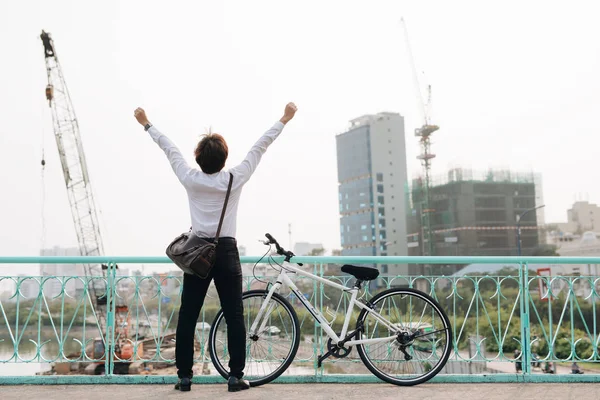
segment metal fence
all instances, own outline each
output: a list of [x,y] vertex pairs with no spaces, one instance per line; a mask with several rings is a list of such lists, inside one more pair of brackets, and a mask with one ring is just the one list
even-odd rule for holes
[[[164,257],[0,257],[0,383],[175,383],[174,342],[182,280],[181,273]],[[353,278],[340,272],[341,264],[428,264],[427,276],[383,276],[366,287],[361,295],[367,298],[388,287],[402,286],[420,289],[435,297],[449,316],[453,332],[453,352],[444,369],[433,381],[442,382],[506,382],[529,381],[567,382],[600,382],[600,330],[599,321],[600,293],[599,258],[501,257],[296,257],[312,272],[348,286]],[[345,358],[326,360],[321,367],[317,367],[317,357],[327,351],[327,338],[292,293],[282,292],[295,307],[301,322],[301,345],[294,363],[278,382],[377,382],[353,351]],[[212,366],[207,349],[208,331],[219,308],[217,292],[211,286],[196,329],[195,382],[221,382],[221,378]],[[303,277],[297,277],[296,283],[322,313],[340,330],[348,300],[345,294]],[[105,277],[66,276],[18,275],[11,273],[23,264],[93,264],[104,264],[107,268]],[[505,268],[492,274],[436,276],[436,265],[476,264],[517,265],[513,270]],[[252,269],[258,258],[242,257],[246,273],[244,278],[246,289],[265,288],[265,281],[275,273],[266,263]],[[120,269],[153,264],[165,273],[120,275]],[[105,319],[89,291],[99,286],[103,287],[108,306]],[[557,264],[586,266],[571,275],[553,276],[548,266]],[[574,362],[583,374],[571,373]]]

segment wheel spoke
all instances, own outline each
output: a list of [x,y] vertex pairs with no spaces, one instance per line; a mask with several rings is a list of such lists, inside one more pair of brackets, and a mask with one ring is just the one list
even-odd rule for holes
[[[244,371],[244,375],[254,386],[266,383],[276,378],[288,368],[299,346],[299,327],[297,317],[293,309],[283,297],[275,295],[270,300],[269,308],[267,306],[268,315],[263,315],[257,326],[259,330],[264,323],[264,328],[253,337],[248,336],[246,340],[246,365]],[[227,325],[221,310],[216,316],[210,340],[213,363],[222,376],[227,377],[228,371],[229,353],[226,346],[227,340]],[[254,291],[243,294],[244,318],[247,333],[253,323],[263,303],[266,291]]]
[[[398,338],[391,342],[362,345],[357,345],[359,355],[369,370],[383,380],[400,385],[413,385],[429,380],[442,369],[450,353],[452,340],[449,322],[443,311],[435,301],[423,293],[412,289],[392,289],[375,296],[371,301],[375,305],[374,309],[392,326],[397,328]],[[376,339],[389,336],[395,333],[381,324],[369,312],[364,311],[358,319],[363,327],[360,338]]]

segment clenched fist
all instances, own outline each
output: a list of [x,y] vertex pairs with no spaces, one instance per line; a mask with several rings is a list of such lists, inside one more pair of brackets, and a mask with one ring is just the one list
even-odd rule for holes
[[145,126],[150,123],[149,122],[146,116],[146,115],[145,111],[141,108],[137,108],[134,112],[134,115],[136,119],[142,126]]
[[294,116],[297,110],[297,106],[292,102],[291,102],[286,105],[284,112],[284,116],[279,121],[285,124],[291,120]]

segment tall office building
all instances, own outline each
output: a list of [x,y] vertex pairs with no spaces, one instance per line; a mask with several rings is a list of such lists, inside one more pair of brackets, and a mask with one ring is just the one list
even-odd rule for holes
[[[405,144],[404,119],[401,115],[396,113],[383,112],[375,115],[367,115],[351,120],[349,129],[336,137],[338,170],[340,225],[342,256],[374,256],[378,255],[401,256],[407,255],[406,223],[407,185],[407,172]],[[381,274],[398,275],[407,275],[408,269],[407,265],[380,265]]]

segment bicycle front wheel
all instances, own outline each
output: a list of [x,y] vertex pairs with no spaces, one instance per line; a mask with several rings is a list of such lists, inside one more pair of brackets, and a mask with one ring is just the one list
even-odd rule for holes
[[[242,295],[246,333],[246,360],[244,372],[244,379],[248,380],[253,387],[270,382],[280,376],[289,366],[293,360],[299,347],[300,335],[299,321],[293,308],[287,300],[275,292],[267,305],[266,313],[257,324],[263,328],[251,336],[250,330],[268,293],[266,290],[255,290],[246,292]],[[228,378],[229,370],[228,366],[229,356],[227,341],[227,326],[222,309],[215,317],[209,336],[209,349],[211,358],[216,369],[224,378]]]
[[[373,310],[386,320],[391,327],[386,326],[373,315],[370,310],[362,310],[357,320],[357,327],[360,333],[358,339],[381,339],[381,341],[356,345],[359,355],[366,367],[375,375],[386,382],[403,386],[410,386],[422,383],[434,377],[444,366],[451,352],[452,336],[449,319],[437,302],[425,293],[412,289],[398,289],[385,290],[377,295],[369,302],[373,305]],[[393,336],[393,339],[385,339]]]

